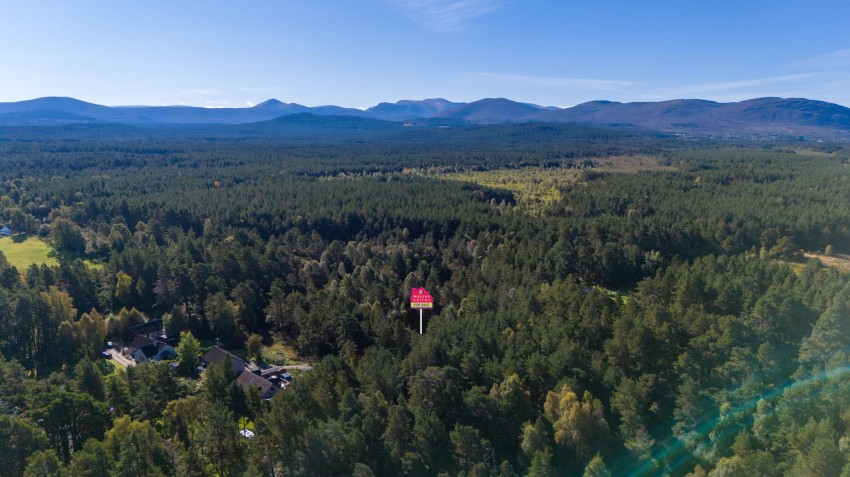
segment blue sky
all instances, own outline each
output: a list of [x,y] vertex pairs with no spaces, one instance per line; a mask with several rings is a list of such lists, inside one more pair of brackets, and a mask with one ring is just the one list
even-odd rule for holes
[[607,0],[300,0],[200,1],[33,0],[24,2],[5,2],[0,9],[0,101],[15,101],[44,96],[69,96],[106,105],[183,104],[213,107],[245,107],[270,98],[310,105],[333,104],[361,108],[385,101],[441,97],[459,102],[497,96],[545,105],[570,106],[591,100],[652,101],[680,98],[703,98],[726,102],[761,96],[804,97],[850,105],[850,1],[740,0],[619,1]]

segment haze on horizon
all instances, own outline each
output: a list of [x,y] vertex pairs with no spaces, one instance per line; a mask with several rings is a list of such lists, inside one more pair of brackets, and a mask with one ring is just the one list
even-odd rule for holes
[[627,102],[695,98],[726,102],[766,96],[802,97],[850,105],[850,40],[845,24],[850,15],[850,3],[834,0],[814,3],[722,0],[711,2],[567,2],[544,0],[405,0],[297,1],[238,3],[220,1],[132,2],[46,0],[4,5],[0,23],[0,69],[0,102],[17,101],[46,96],[68,96],[104,105],[187,105],[213,107],[246,107],[271,98],[313,106],[327,104],[363,108],[385,101],[442,97],[454,101],[472,101],[486,97],[505,97],[513,100],[560,107],[601,99]]

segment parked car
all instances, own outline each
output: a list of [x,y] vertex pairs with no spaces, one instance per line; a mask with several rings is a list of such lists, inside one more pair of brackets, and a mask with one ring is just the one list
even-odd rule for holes
[[101,357],[105,359],[110,359],[112,358],[112,354],[107,351],[102,351],[101,353]]

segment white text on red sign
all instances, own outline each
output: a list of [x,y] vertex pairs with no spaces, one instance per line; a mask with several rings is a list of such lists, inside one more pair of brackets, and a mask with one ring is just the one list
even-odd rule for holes
[[428,309],[433,308],[433,297],[422,287],[417,288],[413,288],[411,291],[411,308],[423,308]]

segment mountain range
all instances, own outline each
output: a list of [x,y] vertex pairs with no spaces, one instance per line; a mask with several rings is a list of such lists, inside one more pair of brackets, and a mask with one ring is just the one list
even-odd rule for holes
[[[721,103],[706,100],[684,99],[656,102],[623,103],[608,101],[592,101],[568,108],[546,107],[499,98],[490,98],[468,103],[452,102],[444,99],[404,100],[393,103],[382,103],[364,110],[330,105],[311,107],[271,99],[252,107],[240,108],[207,108],[184,106],[133,106],[109,107],[63,97],[46,97],[26,101],[0,103],[0,126],[35,126],[109,123],[131,125],[188,125],[207,124],[232,125],[264,122],[287,116],[303,118],[307,115],[369,119],[381,121],[356,123],[360,127],[389,127],[378,125],[382,121],[412,125],[457,124],[496,124],[528,122],[576,123],[639,129],[694,135],[769,135],[850,138],[850,108],[831,103],[806,99],[758,98],[739,102]],[[326,120],[309,122],[316,127],[330,123]],[[286,124],[294,125],[297,121],[273,123],[279,126]]]

